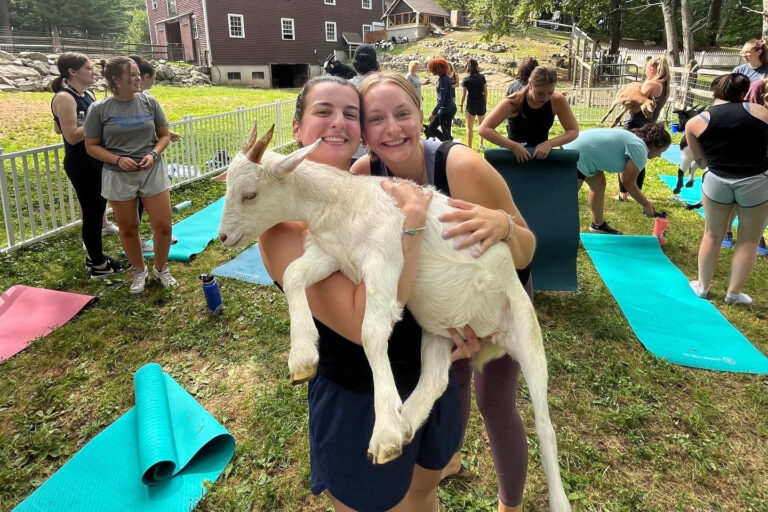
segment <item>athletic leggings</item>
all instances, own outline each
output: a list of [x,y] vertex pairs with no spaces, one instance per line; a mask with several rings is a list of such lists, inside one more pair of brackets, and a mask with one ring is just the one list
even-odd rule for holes
[[[443,108],[439,109],[437,114],[429,125],[426,133],[435,135],[442,141],[453,140],[452,133],[452,121],[456,113],[456,109],[454,105],[453,109],[447,109]],[[439,125],[439,131],[437,129]]]
[[102,220],[106,208],[107,200],[101,196],[101,183],[102,163],[85,154],[84,145],[80,152],[76,146],[70,152],[69,148],[65,151],[64,164],[65,171],[75,191],[82,210],[82,239],[92,264],[97,267],[106,261],[103,253],[102,240]]
[[[520,365],[507,355],[485,365],[483,372],[474,370],[470,359],[464,359],[454,362],[453,366],[459,387],[462,410],[463,427],[462,440],[465,434],[470,412],[471,400],[471,382],[474,374],[476,403],[483,417],[490,443],[491,453],[498,481],[498,498],[505,506],[515,506],[521,504],[527,472],[528,455],[526,433],[516,403]],[[532,286],[530,276],[525,284],[526,291],[532,301]]]
[[[646,168],[642,168],[638,174],[636,179],[636,183],[639,189],[642,190],[646,173]],[[621,180],[621,176],[618,176],[619,188],[621,193],[626,193],[628,192]]]

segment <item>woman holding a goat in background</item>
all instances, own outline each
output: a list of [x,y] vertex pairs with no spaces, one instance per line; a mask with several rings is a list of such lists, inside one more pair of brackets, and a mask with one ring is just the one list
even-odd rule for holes
[[[532,71],[527,84],[523,89],[507,97],[496,106],[480,125],[479,136],[497,145],[513,152],[518,162],[527,162],[532,158],[545,159],[553,148],[572,141],[578,136],[579,126],[564,95],[555,91],[557,80],[557,72],[553,67],[539,66]],[[553,125],[556,116],[565,132],[549,141],[549,132]],[[500,134],[495,130],[501,123],[508,120],[508,138]],[[532,154],[527,151],[526,146],[535,148]]]
[[[313,494],[327,493],[337,512],[361,511],[432,512],[437,509],[437,487],[442,471],[459,445],[461,430],[460,405],[455,377],[451,376],[448,388],[436,403],[427,421],[396,460],[377,466],[368,461],[366,454],[374,422],[373,385],[372,374],[361,343],[361,331],[365,307],[365,283],[353,283],[339,271],[305,290],[319,333],[319,359],[316,376],[308,382],[311,488]],[[320,138],[320,144],[306,159],[348,171],[361,140],[360,95],[355,87],[343,79],[324,76],[308,81],[298,96],[293,123],[293,137],[302,145],[310,145]],[[431,196],[414,185],[397,186],[388,180],[382,185],[398,203],[405,215],[403,241],[404,264],[398,285],[398,302],[405,304],[413,284],[421,252],[422,234],[418,228],[424,225]],[[406,308],[402,320],[396,324],[389,340],[389,356],[399,393],[404,400],[415,388],[421,369],[421,329]],[[267,271],[281,285],[286,267],[303,254],[306,225],[298,222],[276,224],[259,238],[259,246]],[[479,349],[477,339],[468,341],[470,348]],[[415,95],[415,90],[405,78],[400,78]],[[420,127],[421,116],[413,122]]]
[[750,86],[749,78],[740,72],[719,76],[712,83],[714,104],[706,111],[686,123],[686,138],[698,165],[707,169],[702,179],[702,197],[705,213],[705,230],[698,254],[698,279],[689,283],[698,297],[706,299],[714,276],[722,241],[731,223],[731,213],[735,206],[739,219],[739,235],[731,265],[730,279],[724,301],[728,304],[748,304],[752,302],[751,297],[741,291],[754,265],[759,241],[768,223],[768,132],[768,109],[759,105],[742,102]]
[[[444,239],[467,234],[465,239],[455,244],[457,249],[479,244],[475,254],[479,256],[494,243],[507,243],[518,268],[526,269],[531,261],[535,245],[534,237],[516,207],[506,184],[498,173],[484,160],[469,148],[449,142],[424,141],[420,138],[422,113],[419,100],[410,84],[399,75],[391,73],[376,73],[359,84],[363,99],[363,134],[370,153],[354,163],[352,172],[358,174],[387,175],[414,181],[418,185],[433,185],[452,197],[455,212],[443,216],[442,221],[458,223],[443,232]],[[499,510],[504,512],[521,510],[523,489],[527,470],[527,444],[525,432],[515,402],[520,367],[518,363],[506,356],[486,364],[482,372],[474,372],[477,402],[484,418],[499,482]],[[462,398],[463,430],[468,422],[471,401],[470,392],[473,371],[470,358],[453,363]],[[457,450],[445,474],[456,473],[460,468],[460,451]],[[465,336],[475,345],[474,334],[465,327]],[[462,343],[453,336],[458,346]]]
[[153,275],[165,288],[178,285],[168,269],[167,260],[171,239],[171,212],[168,177],[160,156],[171,140],[165,113],[155,99],[141,94],[141,77],[139,68],[133,60],[127,57],[114,57],[102,63],[102,72],[113,95],[95,103],[91,108],[86,119],[84,130],[87,151],[93,157],[103,162],[102,195],[111,203],[120,231],[121,244],[133,268],[133,277],[129,292],[135,294],[143,292],[149,273],[144,261],[138,229],[137,203],[140,196],[149,216],[153,234],[154,256]]

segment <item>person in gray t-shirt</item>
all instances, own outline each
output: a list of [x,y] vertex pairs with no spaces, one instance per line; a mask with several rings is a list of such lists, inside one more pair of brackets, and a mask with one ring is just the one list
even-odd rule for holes
[[140,94],[141,79],[139,69],[133,60],[126,57],[113,57],[108,62],[102,61],[102,69],[112,96],[96,102],[89,110],[84,125],[84,134],[88,154],[104,163],[102,175],[102,196],[109,200],[119,227],[122,247],[134,269],[130,293],[142,293],[148,278],[148,271],[144,262],[138,230],[137,202],[140,196],[148,214],[153,233],[154,257],[153,275],[165,287],[176,286],[177,282],[168,271],[167,260],[171,239],[171,216],[169,182],[160,154],[169,145],[170,135],[166,118],[156,99]]

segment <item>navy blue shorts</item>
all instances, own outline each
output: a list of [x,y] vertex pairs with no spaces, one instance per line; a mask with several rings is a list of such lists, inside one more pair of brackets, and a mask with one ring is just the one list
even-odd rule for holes
[[308,388],[311,479],[311,492],[316,495],[326,490],[345,505],[361,512],[382,512],[395,506],[404,498],[411,484],[414,463],[428,470],[439,470],[445,467],[459,447],[462,430],[461,409],[456,379],[451,369],[448,387],[445,392],[436,402],[427,421],[417,432],[412,442],[403,448],[403,454],[393,461],[383,465],[372,465],[366,457],[374,422],[373,393],[352,391],[333,382],[319,374],[310,381]]

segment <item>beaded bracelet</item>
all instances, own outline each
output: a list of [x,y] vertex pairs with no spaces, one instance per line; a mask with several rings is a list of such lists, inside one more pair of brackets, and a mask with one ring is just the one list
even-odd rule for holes
[[513,219],[516,217],[512,215],[501,209],[496,209],[507,217],[508,225],[508,232],[505,238],[504,237],[501,241],[507,244],[511,242],[514,232],[514,226]]
[[404,228],[402,229],[402,233],[406,235],[412,235],[410,236],[416,235],[420,232],[425,230],[427,226],[422,226],[424,227],[414,228]]
[[118,156],[118,158],[114,165],[119,166],[119,162],[122,157],[123,159],[123,156]]

